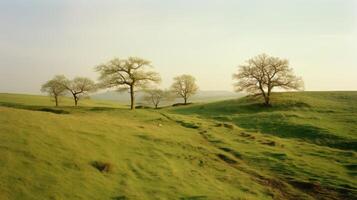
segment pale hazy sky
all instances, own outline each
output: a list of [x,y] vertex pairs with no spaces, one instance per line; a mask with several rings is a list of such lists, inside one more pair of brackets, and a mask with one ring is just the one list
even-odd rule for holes
[[0,92],[38,93],[42,83],[58,74],[63,74],[71,78],[75,76],[86,76],[96,79],[97,75],[92,68],[114,57],[138,56],[151,60],[163,79],[161,87],[169,87],[174,76],[185,73],[195,75],[201,90],[232,90],[232,75],[240,64],[251,57],[264,52],[268,54],[288,59],[297,74],[303,77],[307,90],[357,90],[357,0],[199,0],[92,0],[45,0],[41,1],[21,0],[0,0]]

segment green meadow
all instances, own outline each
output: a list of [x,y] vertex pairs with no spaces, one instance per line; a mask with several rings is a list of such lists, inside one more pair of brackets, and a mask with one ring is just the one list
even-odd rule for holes
[[151,199],[204,200],[307,199],[305,200],[321,199],[332,200],[357,198],[357,92],[298,92],[294,93],[273,93],[272,107],[263,107],[260,100],[244,97],[238,99],[155,109],[137,109],[132,111],[126,106],[110,101],[86,99],[79,101],[79,107],[73,107],[71,98],[61,98],[60,107],[54,107],[49,97],[43,96],[12,94],[0,94],[0,200],[37,200],[41,199],[62,200],[72,199],[125,200]]

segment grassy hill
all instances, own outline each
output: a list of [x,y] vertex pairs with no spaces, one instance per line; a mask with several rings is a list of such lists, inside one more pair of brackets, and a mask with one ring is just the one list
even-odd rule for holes
[[272,98],[273,106],[268,108],[263,107],[260,100],[249,97],[239,99],[192,106],[187,108],[182,108],[174,110],[178,113],[191,115],[196,114],[204,118],[209,118],[221,121],[231,122],[245,129],[267,133],[281,137],[299,139],[321,145],[331,146],[336,148],[357,150],[357,92],[301,92],[297,93],[275,93]]
[[[287,93],[276,95],[273,100],[276,104],[271,108],[260,108],[256,101],[252,103],[248,98],[236,100],[156,110],[146,109],[131,111],[124,107],[108,101],[85,100],[79,103],[80,107],[74,108],[70,99],[62,99],[62,107],[54,108],[48,97],[25,95],[0,94],[0,199],[106,199],[110,200],[139,199],[179,199],[183,200],[230,199],[352,199],[357,197],[356,164],[357,155],[352,142],[357,138],[353,130],[356,125],[356,93]],[[325,131],[315,131],[308,129],[310,134],[324,134],[319,136],[295,135],[304,124],[309,127],[321,128]],[[333,139],[324,140],[326,135],[338,138],[338,142],[332,143]]]

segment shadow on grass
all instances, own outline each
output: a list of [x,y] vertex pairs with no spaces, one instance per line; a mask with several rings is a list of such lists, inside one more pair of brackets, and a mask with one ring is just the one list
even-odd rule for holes
[[70,112],[62,109],[56,108],[52,108],[41,106],[24,105],[22,104],[4,102],[0,102],[0,106],[8,107],[13,108],[27,110],[35,111],[48,112],[56,114],[70,114]]
[[288,121],[278,115],[258,116],[244,115],[242,116],[237,116],[233,118],[234,123],[243,128],[252,130],[253,131],[259,131],[284,138],[300,139],[308,142],[331,147],[336,148],[348,150],[357,150],[357,140],[348,140],[345,138],[337,136],[332,134],[326,130],[318,127],[306,124],[296,124]]
[[207,199],[207,196],[190,196],[186,197],[181,197],[180,200],[203,200]]
[[76,106],[54,107],[43,106],[27,105],[15,103],[4,102],[0,102],[0,106],[12,108],[27,110],[34,111],[48,112],[56,114],[69,114],[73,112],[71,111],[81,111],[96,112],[100,112],[113,111],[120,110],[120,108],[106,107],[83,107],[79,106],[75,107]]
[[312,106],[304,102],[292,100],[281,102],[277,104],[273,104],[272,106],[266,106],[255,98],[251,97],[246,97],[240,99],[223,101],[205,104],[206,105],[199,105],[187,107],[183,107],[175,109],[175,112],[182,114],[190,114],[194,113],[206,116],[211,116],[213,112],[215,114],[225,115],[238,114],[236,113],[243,114],[251,114],[265,112],[283,111],[296,110],[296,109],[301,110],[308,110]]
[[177,123],[184,127],[188,128],[197,129],[201,127],[195,123],[191,122],[187,122],[180,120],[176,120]]
[[115,196],[117,197],[113,197],[110,199],[115,200],[127,200],[129,199],[125,196]]
[[105,107],[92,107],[87,111],[99,112],[108,111],[112,111],[117,110],[120,108]]

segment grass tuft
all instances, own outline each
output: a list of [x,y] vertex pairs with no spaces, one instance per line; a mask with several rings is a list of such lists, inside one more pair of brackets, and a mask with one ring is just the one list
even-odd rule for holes
[[109,162],[96,161],[92,161],[94,162],[91,162],[91,165],[99,171],[104,173],[104,172],[108,173],[113,171],[113,164]]

